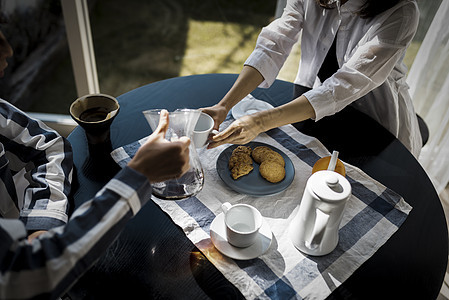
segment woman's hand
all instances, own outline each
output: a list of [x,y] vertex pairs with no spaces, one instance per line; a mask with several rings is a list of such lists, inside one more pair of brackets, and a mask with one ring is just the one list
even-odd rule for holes
[[213,118],[214,122],[214,126],[213,129],[218,131],[219,129],[220,124],[224,121],[227,115],[228,111],[224,106],[217,104],[215,105],[210,107],[202,108],[201,111],[209,115]]
[[227,143],[240,145],[245,144],[253,140],[259,134],[264,131],[262,126],[260,124],[259,119],[256,114],[252,115],[244,116],[233,122],[228,128],[221,132],[213,136],[211,141],[208,146],[208,148],[214,148]]
[[219,103],[213,106],[200,109],[205,113],[209,114],[214,120],[214,127],[213,129],[218,131],[221,123],[225,120],[228,113],[234,105],[238,103],[242,99],[256,88],[259,84],[263,82],[264,78],[258,70],[252,67],[248,66],[244,66],[242,70],[237,79],[231,88],[226,94],[220,101]]
[[315,113],[313,108],[306,97],[303,95],[290,102],[281,106],[266,110],[242,117],[235,121],[225,130],[213,136],[209,145],[208,148],[213,148],[227,143],[238,144],[242,145],[247,143],[254,139],[257,135],[270,129],[297,122],[310,118],[315,118]]

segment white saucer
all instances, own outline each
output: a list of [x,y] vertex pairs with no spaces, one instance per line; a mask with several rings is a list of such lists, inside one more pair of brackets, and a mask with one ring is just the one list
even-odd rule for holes
[[249,94],[233,107],[231,111],[232,115],[235,119],[237,119],[243,116],[255,113],[261,111],[269,109],[274,107],[272,105],[264,101],[258,100],[255,98],[250,94]]
[[215,247],[223,254],[231,258],[238,260],[246,260],[253,259],[265,253],[269,248],[271,244],[272,238],[272,233],[270,228],[268,224],[264,218],[263,221],[262,226],[259,231],[259,235],[256,240],[254,244],[248,247],[244,248],[239,248],[231,245],[227,242],[226,233],[226,229],[224,221],[224,214],[220,213],[212,222],[210,228],[210,233],[211,239]]

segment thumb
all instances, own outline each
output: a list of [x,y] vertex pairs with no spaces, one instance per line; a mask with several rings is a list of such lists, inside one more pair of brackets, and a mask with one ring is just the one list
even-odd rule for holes
[[154,132],[155,135],[162,135],[164,138],[168,128],[169,122],[169,114],[167,110],[163,109],[164,110],[161,110],[159,122],[158,126]]

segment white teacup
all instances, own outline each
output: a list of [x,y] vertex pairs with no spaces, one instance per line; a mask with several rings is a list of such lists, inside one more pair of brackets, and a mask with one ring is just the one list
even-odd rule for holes
[[259,232],[259,230],[262,225],[262,215],[255,207],[245,204],[240,204],[232,205],[228,202],[222,204],[222,209],[224,213],[224,217],[226,228],[227,242],[233,246],[242,248],[251,246],[255,242]]
[[212,117],[205,113],[201,113],[199,117],[193,132],[193,142],[196,148],[200,148],[206,145],[210,134],[212,131],[214,125],[214,121]]

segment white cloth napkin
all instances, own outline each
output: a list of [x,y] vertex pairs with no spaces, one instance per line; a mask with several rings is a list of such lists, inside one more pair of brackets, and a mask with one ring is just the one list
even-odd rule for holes
[[243,116],[251,114],[272,108],[273,108],[273,106],[267,102],[260,100],[256,99],[255,97],[250,94],[249,94],[240,101],[231,109],[231,113],[234,119],[237,119]]
[[[198,153],[204,170],[205,182],[203,189],[197,196],[179,201],[165,201],[153,197],[153,201],[159,205],[185,233],[188,237],[231,283],[235,285],[247,299],[324,299],[352,274],[361,265],[375,253],[395,232],[408,216],[412,208],[401,197],[355,167],[345,163],[346,175],[352,186],[352,195],[348,201],[339,232],[340,239],[337,248],[329,255],[318,257],[304,255],[293,246],[288,235],[288,227],[298,208],[308,178],[311,174],[313,164],[321,157],[330,155],[329,151],[316,139],[298,132],[293,126],[288,125],[268,131],[258,136],[256,141],[267,143],[286,153],[295,166],[295,177],[292,183],[286,190],[272,196],[255,197],[237,193],[224,184],[217,173],[216,168],[217,156],[230,145],[224,145],[214,149],[200,149]],[[210,238],[210,224],[219,213],[223,202],[245,203],[255,206],[265,218],[273,233],[273,241],[267,252],[256,259],[244,261],[235,260],[222,255],[214,246]],[[142,141],[115,150],[111,155],[121,165],[125,165]],[[221,125],[225,128],[234,119],[230,118]]]

